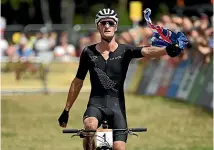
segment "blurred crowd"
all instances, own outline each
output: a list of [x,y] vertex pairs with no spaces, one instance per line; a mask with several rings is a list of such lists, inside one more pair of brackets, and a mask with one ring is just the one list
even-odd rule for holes
[[43,59],[48,59],[52,60],[54,59],[62,61],[69,61],[71,57],[76,57],[75,47],[71,44],[69,42],[68,32],[61,32],[59,38],[57,33],[55,32],[50,32],[50,33],[40,31],[42,32],[32,33],[14,33],[10,41],[8,41],[2,38],[1,42],[5,44],[1,47],[2,54],[3,56],[7,56],[9,60],[15,60],[19,59],[28,60],[34,59],[36,57],[40,57]]
[[[65,62],[80,56],[82,50],[85,46],[96,43],[100,41],[100,37],[99,33],[95,31],[87,33],[87,35],[80,36],[76,41],[76,43],[71,43],[69,35],[67,32],[48,32],[26,33],[16,33],[10,38],[13,40],[8,40],[4,38],[4,34],[6,34],[2,28],[1,31],[1,39],[0,43],[1,47],[1,55],[6,56],[11,60],[15,60],[19,59],[23,60],[28,59],[32,59],[36,57],[41,57],[45,59],[57,60]],[[213,15],[210,19],[206,14],[201,14],[201,16],[193,16],[191,17],[179,16],[172,14],[174,15],[162,15],[160,19],[156,21],[152,21],[156,24],[170,29],[175,32],[179,31],[183,31],[187,36],[189,40],[188,48],[186,48],[179,58],[182,60],[188,59],[189,50],[196,51],[202,55],[204,63],[209,63],[213,52]],[[116,34],[116,40],[120,43],[136,45],[137,46],[150,45],[150,40],[153,34],[151,29],[144,24],[126,31],[121,32]],[[166,58],[167,56],[162,57]]]
[[[184,51],[184,52],[180,54],[180,57],[176,57],[180,60],[184,60],[188,59],[189,56],[193,54],[198,53],[202,56],[202,59],[203,63],[209,63],[213,54],[213,16],[209,18],[206,14],[201,14],[201,16],[196,16],[188,17],[184,16],[182,17],[174,14],[172,15],[162,15],[160,19],[161,20],[153,21],[154,24],[170,29],[175,32],[182,31],[187,37],[189,41],[187,47]],[[133,44],[138,46],[149,45],[150,45],[150,40],[153,34],[150,28],[149,28],[145,26],[141,26],[139,27],[134,29],[130,29],[129,31],[121,33],[118,37],[118,42],[121,43]],[[164,56],[163,59],[165,58],[169,58],[169,56]]]

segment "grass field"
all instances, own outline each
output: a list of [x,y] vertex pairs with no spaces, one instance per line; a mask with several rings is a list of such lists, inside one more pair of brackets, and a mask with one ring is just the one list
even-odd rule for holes
[[[139,133],[139,138],[132,136],[129,137],[127,147],[128,150],[213,150],[212,144],[213,142],[212,135],[212,128],[213,130],[212,122],[213,116],[203,110],[203,109],[181,103],[168,100],[162,98],[134,96],[135,95],[127,94],[126,99],[128,121],[129,127],[139,127],[143,126],[148,128],[148,133]],[[65,94],[55,94],[51,95],[31,95],[9,96],[3,96],[1,101],[2,117],[2,150],[82,150],[82,141],[78,138],[70,139],[70,135],[63,135],[59,126],[57,120],[63,109],[67,95]],[[86,106],[89,93],[82,92],[78,98],[70,112],[70,118],[68,128],[82,128],[82,115],[84,112]]]
[[[127,114],[129,127],[148,127],[148,132],[139,134],[139,138],[132,136],[129,137],[127,147],[128,150],[213,150],[212,144],[213,126],[212,122],[213,116],[202,109],[197,107],[177,102],[167,99],[156,97],[145,97],[126,94]],[[62,94],[43,95],[41,94],[35,95],[2,96],[1,104],[2,114],[2,149],[5,150],[82,150],[82,143],[81,139],[77,138],[70,139],[70,135],[63,135],[59,126],[57,120],[64,107],[67,95],[66,93]],[[50,72],[48,75],[48,88],[63,88],[68,89],[71,81],[75,75],[77,68],[77,64],[73,63],[69,63],[67,64],[53,64],[49,65]],[[3,73],[1,76],[1,89],[15,89],[42,88],[42,82],[35,77],[25,73],[20,81],[16,81],[13,73]],[[89,93],[83,91],[79,96],[74,106],[71,110],[68,128],[82,128],[82,116],[86,107]],[[87,75],[83,89],[90,89],[89,79]],[[130,89],[134,89],[137,84],[137,79],[134,79]]]
[[[52,63],[45,66],[48,68],[49,72],[47,76],[47,87],[50,88],[56,88],[61,89],[66,88],[68,89],[71,82],[74,77],[75,77],[78,66],[78,63],[74,62],[70,63]],[[3,72],[5,73],[1,73],[1,87],[3,90],[14,89],[19,89],[38,88],[43,88],[43,85],[42,80],[39,79],[39,76],[37,72],[35,75],[31,75],[31,74],[27,72],[23,73],[20,80],[17,81],[15,78],[15,73],[13,72]],[[90,84],[88,76],[84,82],[86,86],[82,87],[86,89],[90,88]],[[5,64],[1,66],[3,66],[2,69],[5,65]]]

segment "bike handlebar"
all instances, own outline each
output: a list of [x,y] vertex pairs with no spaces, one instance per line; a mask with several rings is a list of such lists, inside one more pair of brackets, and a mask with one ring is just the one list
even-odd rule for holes
[[[147,128],[131,128],[127,129],[111,129],[114,131],[123,131],[126,132],[124,131],[137,132],[146,132],[147,130]],[[61,132],[66,133],[71,133],[86,132],[96,132],[96,130],[88,130],[80,129],[82,130],[76,129],[63,129],[63,131]]]
[[143,132],[147,131],[147,128],[132,128],[130,129],[129,130],[129,131],[136,132]]
[[63,129],[63,133],[77,133],[81,130],[76,129]]

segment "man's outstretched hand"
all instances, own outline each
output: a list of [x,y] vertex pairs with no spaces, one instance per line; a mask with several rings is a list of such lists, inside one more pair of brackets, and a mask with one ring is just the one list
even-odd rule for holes
[[67,126],[69,115],[69,111],[66,111],[64,108],[64,110],[60,116],[58,120],[60,126],[64,128]]
[[[179,32],[176,34],[171,31],[169,31],[175,35],[176,36],[171,37],[169,36],[170,43],[165,41],[164,39],[160,38],[159,38],[156,36],[155,35],[152,39],[152,45],[154,46],[163,47],[161,46],[166,46],[166,50],[169,56],[174,57],[178,56],[184,49],[186,46],[188,42],[188,41],[185,35],[181,32]],[[164,30],[166,30],[165,28]],[[163,34],[162,36],[164,36]]]
[[[188,43],[187,37],[181,32],[175,33],[167,29],[163,29],[167,32],[171,32],[167,34],[172,34],[175,36],[170,36],[168,37],[170,41],[170,43],[165,41],[164,39],[160,38],[160,37],[157,32],[156,34],[155,32],[154,37],[153,35],[151,42],[152,40],[152,45],[154,46],[163,47],[161,46],[166,46],[175,45],[182,50],[185,48],[186,48],[186,47]],[[163,34],[162,36],[164,36]]]

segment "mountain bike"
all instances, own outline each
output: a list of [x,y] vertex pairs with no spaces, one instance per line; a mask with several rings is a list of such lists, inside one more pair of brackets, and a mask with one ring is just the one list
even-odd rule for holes
[[[93,130],[75,129],[63,129],[63,133],[75,134],[71,136],[73,137],[76,136],[80,136],[78,137],[83,138],[90,136],[94,136],[95,149],[98,150],[113,150],[113,131],[118,131],[122,132],[119,134],[126,134],[138,136],[135,132],[146,132],[147,130],[147,128],[136,128],[118,129],[112,129],[108,128],[108,125],[107,120],[104,120],[102,124],[102,128],[98,128],[97,130]],[[94,134],[89,134],[89,133],[93,133]]]

